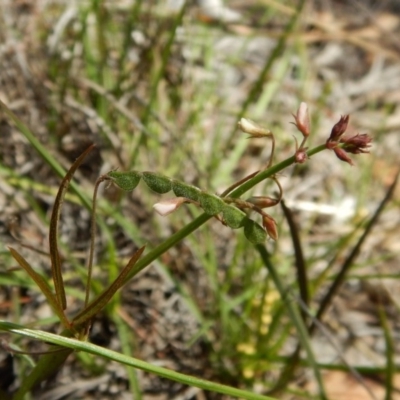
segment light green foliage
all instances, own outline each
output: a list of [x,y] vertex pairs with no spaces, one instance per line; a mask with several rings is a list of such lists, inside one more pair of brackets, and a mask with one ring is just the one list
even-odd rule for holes
[[246,237],[251,243],[255,244],[259,244],[263,243],[266,239],[267,235],[264,229],[258,224],[252,220],[248,218],[246,218],[244,224],[244,233]]
[[253,220],[249,219],[245,213],[234,205],[225,203],[223,198],[213,194],[203,191],[196,187],[174,179],[171,179],[161,174],[150,172],[140,172],[136,171],[124,172],[119,172],[113,171],[107,174],[116,185],[125,190],[133,190],[138,184],[141,177],[150,189],[160,194],[166,193],[172,189],[174,193],[177,197],[183,197],[199,204],[208,215],[215,216],[222,212],[222,218],[224,223],[232,229],[237,229],[244,226],[245,228],[244,232],[246,237],[251,243],[256,244],[264,242],[267,238],[267,234],[263,228]]
[[140,181],[142,175],[140,172],[134,171],[126,172],[112,171],[107,174],[116,185],[122,189],[126,191],[130,191],[134,190]]
[[164,194],[168,192],[172,189],[172,184],[171,179],[161,174],[146,171],[142,173],[143,180],[144,180],[148,187],[157,193],[162,194]]
[[233,229],[237,229],[243,226],[245,219],[247,218],[245,213],[237,208],[229,204],[225,204],[225,205],[222,212],[223,214],[223,219],[226,224],[227,225]]
[[193,201],[198,201],[200,192],[200,189],[192,185],[189,185],[182,182],[174,179],[173,181],[172,179],[172,187],[174,194],[178,197],[184,197]]
[[225,205],[224,201],[219,197],[213,194],[201,192],[199,196],[199,202],[201,206],[206,213],[210,215],[215,215],[221,212]]

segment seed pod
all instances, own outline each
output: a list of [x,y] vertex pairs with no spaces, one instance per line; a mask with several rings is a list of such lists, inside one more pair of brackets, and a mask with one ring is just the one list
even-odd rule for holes
[[141,172],[136,171],[124,172],[114,171],[110,171],[107,175],[113,182],[115,184],[122,189],[126,191],[131,191],[135,189],[139,182],[142,176]]
[[244,223],[244,233],[246,237],[251,243],[256,244],[260,244],[264,243],[267,237],[267,233],[265,231],[259,224],[248,218],[247,217]]
[[161,174],[146,171],[142,173],[143,180],[144,180],[148,187],[152,190],[157,193],[162,194],[169,192],[172,188],[172,186],[171,179]]
[[245,218],[246,219],[247,218],[245,213],[234,206],[229,204],[225,204],[223,210],[222,209],[224,223],[233,229],[237,229],[243,226]]
[[200,189],[192,185],[189,185],[177,180],[173,179],[172,182],[172,187],[174,194],[178,197],[184,197],[193,201],[197,202],[200,193]]
[[213,194],[208,193],[204,192],[200,192],[199,197],[199,201],[200,205],[203,209],[208,215],[215,215],[222,211],[225,205],[224,201],[219,197]]

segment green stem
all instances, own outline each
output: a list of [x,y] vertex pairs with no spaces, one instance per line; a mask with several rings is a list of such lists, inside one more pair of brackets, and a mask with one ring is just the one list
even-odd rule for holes
[[[202,225],[213,217],[204,213],[198,217],[183,228],[170,237],[139,260],[126,278],[126,282],[146,267],[153,261],[160,257],[164,253]],[[251,179],[245,182],[231,193],[230,192],[230,197],[237,198],[239,197],[262,181],[275,175],[291,165],[295,163],[295,157],[291,156],[285,160],[259,173]],[[326,149],[325,143],[312,149],[307,152],[308,158]]]

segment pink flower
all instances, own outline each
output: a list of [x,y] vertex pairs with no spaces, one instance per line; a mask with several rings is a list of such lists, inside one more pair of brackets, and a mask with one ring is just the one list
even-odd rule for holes
[[301,102],[297,112],[295,116],[293,113],[293,117],[295,118],[295,122],[293,123],[297,128],[303,135],[304,137],[308,137],[310,133],[310,121],[307,104],[305,102]]
[[309,148],[303,148],[305,147],[297,149],[294,158],[295,156],[295,162],[300,164],[304,163],[308,159],[307,150]]
[[153,205],[154,210],[159,214],[162,216],[165,216],[173,212],[179,208],[180,206],[188,201],[186,198],[182,197],[176,197],[178,198],[169,199],[161,201]]

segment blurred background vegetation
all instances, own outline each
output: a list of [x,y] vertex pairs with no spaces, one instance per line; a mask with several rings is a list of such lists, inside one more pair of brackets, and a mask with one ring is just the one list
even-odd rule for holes
[[[310,147],[324,143],[341,114],[350,114],[349,133],[370,133],[375,141],[370,155],[355,157],[355,167],[342,163],[329,150],[311,158],[306,164],[291,168],[279,177],[301,241],[310,300],[304,319],[316,313],[320,301],[337,276],[397,173],[400,119],[400,10],[398,1],[292,0],[207,1],[99,0],[86,1],[40,0],[0,1],[0,99],[25,123],[48,152],[66,169],[91,142],[97,145],[75,178],[82,194],[90,198],[96,177],[113,169],[160,172],[219,194],[232,183],[266,165],[270,149],[268,141],[249,140],[237,128],[237,121],[244,116],[273,131],[277,140],[276,162],[294,154],[296,129],[291,123],[300,101],[308,102],[312,122]],[[287,302],[299,303],[298,261],[286,218],[279,207],[270,210],[279,227],[279,241],[266,243],[271,263],[278,273],[287,297],[281,296],[261,256],[242,235],[212,220],[132,280],[104,313],[95,319],[89,341],[175,370],[282,398],[311,398],[318,388],[306,354],[293,357],[299,338],[287,307]],[[399,195],[397,191],[348,271],[323,320],[310,339],[327,392],[332,399],[357,398],[396,398],[398,390],[396,340],[399,334]],[[14,265],[6,246],[22,242],[33,248],[19,250],[40,271],[48,275],[48,220],[61,177],[4,114],[0,114],[0,316],[14,322],[53,331],[57,328],[48,305],[24,272],[8,272]],[[129,195],[111,187],[102,190],[98,213],[102,223],[97,241],[94,291],[98,291],[115,277],[135,249],[145,244],[152,249],[201,213],[191,205],[165,218],[153,214],[152,206],[160,197],[141,185]],[[70,359],[50,386],[41,389],[35,398],[114,398],[173,399],[200,399],[227,398],[78,353]],[[89,241],[90,212],[73,192],[64,206],[61,223],[62,253],[72,313],[79,308],[83,297],[82,279]],[[29,357],[12,356],[0,349],[1,389],[12,390],[30,367]],[[6,338],[25,350],[37,350],[38,344],[23,338]],[[276,187],[268,181],[254,189],[253,195],[273,195]]]

